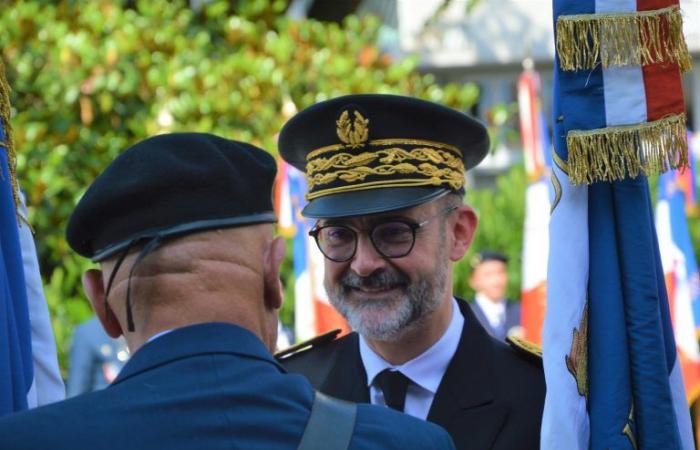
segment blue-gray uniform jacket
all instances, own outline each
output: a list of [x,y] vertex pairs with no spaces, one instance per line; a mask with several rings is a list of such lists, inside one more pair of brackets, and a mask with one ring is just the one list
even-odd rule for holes
[[[211,323],[177,329],[148,343],[135,353],[112,384],[105,389],[0,419],[0,449],[106,449],[132,450],[159,449],[208,449],[296,449],[308,420],[314,394],[310,385],[302,376],[289,374],[275,360],[256,336],[244,329],[230,324]],[[349,449],[454,449],[453,444],[445,431],[438,427],[381,407],[360,404]]]

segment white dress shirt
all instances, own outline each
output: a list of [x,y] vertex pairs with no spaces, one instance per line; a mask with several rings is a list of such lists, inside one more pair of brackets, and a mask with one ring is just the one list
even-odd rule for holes
[[475,295],[475,300],[478,305],[486,317],[492,329],[497,330],[505,324],[506,306],[506,300],[504,299],[498,302],[494,302],[481,293],[477,292]]
[[401,365],[395,366],[389,363],[371,349],[365,339],[360,335],[359,342],[361,359],[366,370],[371,403],[386,406],[381,389],[375,384],[375,378],[379,373],[388,368],[399,371],[413,382],[408,385],[405,403],[404,412],[415,417],[426,420],[438,387],[459,344],[464,324],[464,319],[454,298],[453,300],[452,317],[447,329],[441,338],[423,353]]

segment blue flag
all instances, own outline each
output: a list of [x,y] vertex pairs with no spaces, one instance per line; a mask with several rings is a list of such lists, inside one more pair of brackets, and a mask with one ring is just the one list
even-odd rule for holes
[[[554,75],[554,165],[552,179],[555,193],[550,224],[550,245],[547,310],[542,340],[547,390],[542,429],[542,449],[693,449],[691,429],[673,331],[646,175],[686,165],[685,115],[676,99],[683,93],[671,81],[678,79],[687,59],[677,3],[669,0],[666,9],[637,11],[644,2],[608,0],[554,0],[557,51]],[[662,83],[668,83],[665,89],[655,88]]]
[[[33,366],[31,346],[31,337],[26,288],[18,230],[18,220],[14,192],[15,187],[11,184],[10,167],[10,141],[5,129],[7,117],[3,117],[0,127],[0,138],[2,145],[0,152],[0,331],[0,416],[27,408],[27,396],[33,380]],[[2,111],[9,111],[9,105],[2,105]],[[5,95],[0,101],[8,101]]]

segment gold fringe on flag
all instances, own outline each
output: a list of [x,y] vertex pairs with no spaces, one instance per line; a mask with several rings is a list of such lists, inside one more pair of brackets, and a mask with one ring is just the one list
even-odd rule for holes
[[4,140],[0,140],[0,147],[4,147],[7,153],[8,161],[8,167],[16,211],[19,206],[20,202],[16,172],[16,155],[12,135],[12,130],[10,120],[11,112],[9,94],[10,90],[5,75],[5,66],[0,58],[0,119],[2,123],[4,134]]
[[568,71],[593,69],[600,63],[605,68],[615,66],[619,67],[633,65],[638,66],[664,62],[678,64],[682,72],[691,70],[691,61],[682,30],[682,18],[679,5],[656,10],[627,13],[586,14],[578,15],[563,15],[558,17],[556,27],[556,45],[562,70]]
[[584,131],[572,130],[567,135],[569,177],[573,184],[591,183],[597,181],[608,181],[621,180],[627,177],[636,177],[640,172],[646,176],[665,172],[670,169],[688,168],[688,153],[686,131],[686,115],[674,115],[653,122],[631,125],[610,127]]

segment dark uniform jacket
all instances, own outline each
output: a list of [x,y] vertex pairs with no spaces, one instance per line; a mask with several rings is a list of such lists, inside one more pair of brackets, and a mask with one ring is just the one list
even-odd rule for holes
[[[127,450],[165,449],[172,450],[259,449],[263,450],[296,449],[308,421],[314,394],[308,382],[302,376],[286,374],[258,338],[248,331],[234,325],[217,323],[196,325],[177,329],[150,342],[135,353],[113,383],[105,389],[0,419],[0,449],[25,450],[31,449],[64,450],[84,449]],[[453,448],[448,435],[438,427],[384,408],[360,404],[349,449],[423,449],[448,450]],[[392,430],[405,430],[400,435]]]
[[[490,336],[479,323],[466,302],[459,299],[458,303],[465,322],[459,345],[439,386],[427,419],[444,427],[451,435],[458,449],[539,450],[539,437],[545,390],[544,376],[540,357],[515,345],[510,346]],[[354,402],[369,402],[367,377],[359,352],[358,334],[352,333],[339,339],[315,343],[312,348],[300,351],[282,360],[288,371],[306,374],[314,387],[329,395]],[[406,429],[397,429],[396,433],[405,433]]]

